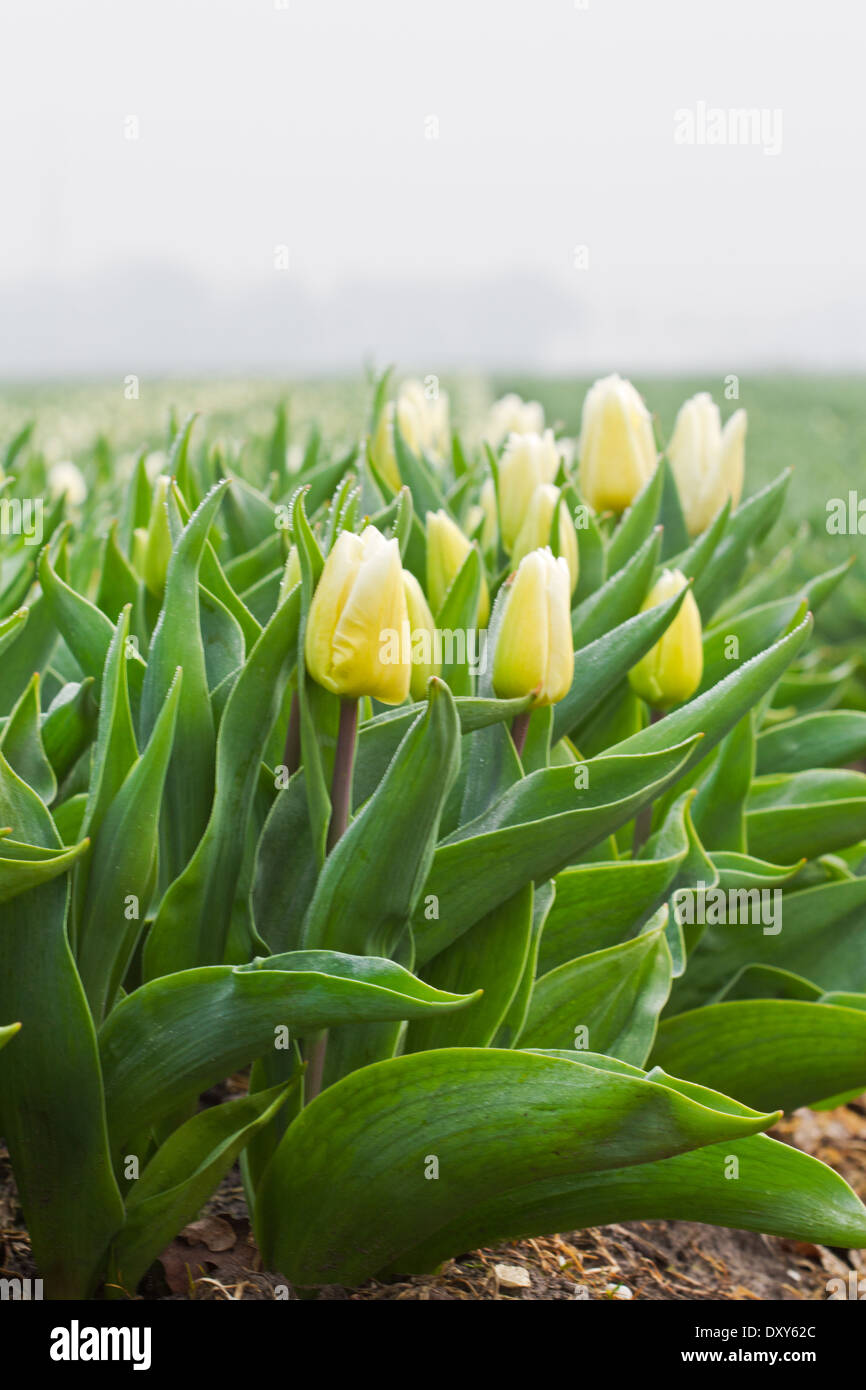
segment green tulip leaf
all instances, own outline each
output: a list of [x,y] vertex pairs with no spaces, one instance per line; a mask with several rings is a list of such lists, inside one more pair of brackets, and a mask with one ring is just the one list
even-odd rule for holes
[[609,578],[598,590],[587,598],[573,611],[572,622],[575,650],[580,650],[595,642],[611,630],[636,614],[647,593],[661,544],[661,528],[656,528],[626,564]]
[[[450,1251],[464,1248],[461,1229],[475,1229],[475,1211],[497,1193],[518,1190],[526,1201],[537,1183],[666,1158],[700,1145],[741,1138],[765,1128],[774,1119],[720,1098],[718,1108],[704,1090],[699,1101],[661,1080],[531,1052],[450,1047],[391,1059],[354,1072],[318,1096],[289,1127],[261,1180],[256,1206],[257,1234],[265,1262],[301,1286],[335,1282],[354,1285],[389,1266],[399,1266],[401,1255],[449,1228]],[[427,1181],[434,1161],[438,1180]]]
[[629,507],[624,512],[609,543],[607,551],[607,569],[610,576],[620,570],[643,545],[657,524],[665,480],[665,470],[658,466]]
[[179,875],[193,854],[211,814],[214,782],[215,736],[200,623],[199,571],[210,528],[227,490],[224,482],[213,488],[190,518],[172,552],[165,584],[165,597],[149,651],[141,704],[141,736],[149,739],[179,665],[184,671],[179,700],[175,747],[166,776],[163,811],[160,820],[160,881],[165,887]]
[[215,792],[211,815],[202,838],[187,868],[176,878],[164,896],[144,949],[144,974],[148,979],[197,965],[223,962],[233,904],[240,876],[244,844],[237,827],[248,822],[257,785],[262,755],[294,657],[300,609],[300,593],[291,593],[260,636],[229,695],[217,737]]
[[554,708],[552,738],[555,743],[582,722],[626,676],[631,667],[658,641],[676,616],[685,598],[686,590],[682,590],[670,599],[621,623],[581,649],[570,690]]
[[706,567],[696,582],[694,591],[700,612],[706,622],[724,597],[733,591],[748,561],[752,548],[766,535],[780,514],[782,498],[790,481],[791,469],[787,469],[779,477],[764,488],[744,501],[730,517],[723,537]]
[[25,608],[20,608],[12,613],[7,617],[0,619],[0,656],[8,649],[21,633],[28,620],[29,610]]
[[441,811],[459,765],[459,726],[454,702],[447,685],[433,679],[425,713],[419,717],[404,738],[377,791],[356,816],[330,854],[321,873],[304,921],[302,943],[308,949],[323,947],[391,956],[410,918],[426,880],[434,852]]
[[672,962],[665,931],[669,909],[662,907],[645,930],[631,940],[573,960],[540,977],[535,984],[526,1022],[519,1040],[520,1048],[573,1048],[579,1035],[581,1048],[604,1053],[640,1067],[652,1048],[659,1015],[669,995],[672,977]]
[[[123,1213],[109,1158],[99,1065],[92,1021],[66,936],[65,922],[68,888],[56,877],[9,902],[0,903],[0,1017],[16,1019],[22,1026],[16,1044],[0,1052],[0,1124],[11,1158],[33,1252],[48,1297],[79,1299],[91,1296],[101,1272],[105,1248],[123,1221]],[[14,825],[26,844],[41,845],[56,855],[63,852],[50,816],[38,796],[19,779],[0,752],[0,822]]]
[[86,889],[78,920],[77,951],[80,975],[95,1019],[99,1023],[115,998],[142,927],[154,880],[158,848],[158,827],[168,767],[173,748],[182,689],[182,674],[179,668],[146,747],[129,772],[105,812],[93,842]]
[[483,996],[474,1007],[445,1017],[431,1016],[417,1020],[409,1026],[404,1052],[423,1051],[446,1046],[490,1046],[507,1014],[521,983],[531,950],[533,917],[533,888],[528,884],[512,898],[498,905],[430,963],[425,973],[426,981],[440,989],[460,993],[483,989]]
[[214,1106],[190,1118],[170,1135],[147,1164],[126,1199],[126,1222],[113,1245],[110,1286],[114,1284],[132,1296],[140,1279],[177,1233],[194,1219],[251,1138],[277,1115],[292,1091],[292,1086],[280,1085],[234,1101]]
[[93,697],[94,679],[88,676],[83,682],[71,682],[61,687],[42,719],[41,734],[44,750],[58,780],[62,780],[92,741],[97,731],[98,708]]
[[[866,952],[863,947],[863,923],[866,918],[866,878],[853,878],[784,894],[779,887],[744,889],[734,907],[737,922],[708,924],[684,978],[675,985],[674,998],[679,1009],[691,1009],[715,996],[747,964],[770,965],[800,975],[827,990],[866,990]],[[776,916],[775,924],[764,919]],[[762,904],[761,893],[768,895]]]
[[499,903],[512,896],[528,882],[549,878],[574,861],[584,851],[605,838],[676,777],[696,746],[690,741],[641,758],[602,757],[581,765],[545,769],[522,779],[477,819],[461,827],[437,847],[424,891],[424,911],[415,915],[414,928],[419,962],[429,960]]
[[808,608],[806,601],[800,595],[773,601],[739,614],[705,630],[703,640],[703,674],[698,694],[702,694],[727,676],[735,669],[764,651],[793,625],[801,621]]
[[90,842],[86,839],[71,847],[54,850],[10,840],[4,837],[0,842],[0,903],[8,902],[22,894],[65,873],[87,852]]
[[859,710],[837,710],[818,712],[784,722],[761,733],[757,743],[757,774],[792,773],[818,767],[831,768],[856,762],[866,757],[866,713]]
[[855,1088],[866,1089],[866,1014],[862,1010],[795,999],[763,998],[711,1004],[680,1014],[661,1023],[652,1060],[673,1073],[714,1089],[723,1089],[753,1106],[791,1110]]
[[41,733],[40,718],[39,675],[34,674],[11,713],[0,734],[0,749],[17,774],[34,789],[47,806],[53,801],[57,792],[57,783],[54,771],[45,750]]
[[[634,734],[612,749],[611,753],[648,753],[670,745],[672,741],[691,737],[700,731],[704,736],[703,742],[694,751],[687,765],[688,771],[704,758],[736,723],[759,701],[781,676],[810,632],[813,623],[808,614],[800,625],[760,655],[747,662],[707,692],[674,710],[663,719]],[[669,794],[670,798],[682,788],[675,788]]]
[[551,1179],[478,1200],[474,1214],[440,1230],[398,1260],[399,1273],[429,1272],[456,1248],[470,1249],[556,1230],[586,1229],[624,1221],[687,1220],[847,1248],[866,1247],[866,1209],[845,1181],[817,1159],[763,1134],[704,1147],[659,1161],[569,1177]]
[[245,966],[210,966],[164,976],[140,987],[117,1005],[99,1032],[109,1126],[115,1152],[132,1133],[168,1114],[191,1093],[196,1094],[276,1047],[285,1028],[303,1036],[340,1024],[411,1019],[432,1010],[463,1008],[474,998],[437,991],[394,962],[374,957],[357,957],[329,951],[303,951],[257,959]]

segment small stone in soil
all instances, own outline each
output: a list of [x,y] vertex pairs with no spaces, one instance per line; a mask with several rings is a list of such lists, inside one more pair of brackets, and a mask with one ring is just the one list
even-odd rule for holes
[[498,1264],[493,1267],[499,1286],[509,1289],[531,1289],[531,1279],[528,1271],[520,1266],[504,1264]]

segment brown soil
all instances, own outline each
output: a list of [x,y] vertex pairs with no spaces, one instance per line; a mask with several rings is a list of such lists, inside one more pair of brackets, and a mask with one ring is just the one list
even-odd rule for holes
[[[372,1280],[357,1290],[328,1285],[318,1296],[325,1300],[469,1301],[610,1299],[675,1300],[821,1300],[827,1298],[827,1280],[855,1269],[866,1272],[866,1255],[685,1222],[626,1223],[482,1249],[449,1261],[438,1273],[385,1284]],[[238,1301],[296,1297],[280,1277],[263,1271],[250,1229],[239,1175],[235,1168],[197,1219],[172,1243],[144,1280],[139,1296],[149,1299]],[[775,1136],[823,1159],[843,1175],[860,1196],[866,1198],[866,1096],[854,1104],[827,1112],[797,1111],[776,1127]],[[36,1275],[7,1155],[0,1146],[0,1275]],[[514,1275],[501,1267],[516,1266],[528,1273],[529,1287],[514,1287]]]

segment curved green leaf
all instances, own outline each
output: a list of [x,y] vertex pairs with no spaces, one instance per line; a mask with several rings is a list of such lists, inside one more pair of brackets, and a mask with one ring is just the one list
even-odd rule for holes
[[[684,978],[677,983],[675,996],[678,1008],[690,1009],[711,998],[747,964],[764,964],[787,970],[816,983],[826,990],[866,990],[866,949],[863,942],[866,923],[866,877],[828,883],[797,892],[778,893],[782,928],[765,930],[766,922],[748,920],[726,925],[708,925]],[[737,908],[736,917],[756,917],[751,901]]]
[[[465,1248],[459,1232],[473,1225],[474,1211],[497,1192],[529,1188],[543,1180],[658,1160],[697,1146],[755,1134],[774,1118],[725,1103],[729,1109],[714,1108],[707,1092],[700,1103],[663,1081],[531,1052],[449,1048],[387,1060],[353,1073],[319,1095],[290,1126],[263,1176],[256,1205],[257,1233],[265,1262],[299,1285],[362,1282],[447,1225],[452,1253]],[[438,1163],[438,1179],[428,1181],[432,1160]]]
[[304,1035],[343,1023],[410,1019],[431,1010],[461,1008],[473,998],[444,993],[422,982],[396,963],[374,957],[357,957],[329,951],[302,951],[258,959],[246,966],[214,966],[179,972],[143,985],[116,1006],[101,1029],[100,1042],[110,1132],[115,1150],[134,1132],[168,1114],[192,1092],[198,1093],[277,1045],[276,1033],[284,1028]]
[[662,533],[658,526],[640,548],[624,566],[615,573],[596,591],[575,608],[572,615],[572,624],[575,647],[578,651],[596,641],[637,612],[647,592],[660,549]]
[[21,894],[62,875],[88,850],[90,842],[86,838],[75,846],[54,851],[4,838],[0,840],[0,903],[7,902]]
[[303,925],[302,942],[307,948],[328,947],[390,956],[406,927],[424,884],[432,861],[442,807],[459,765],[459,726],[454,701],[447,686],[435,678],[430,682],[427,709],[409,730],[377,791],[354,819],[329,856],[321,872]]
[[653,752],[677,740],[689,738],[699,732],[704,735],[704,740],[693,753],[686,766],[688,771],[702,760],[736,723],[744,717],[781,676],[811,631],[812,619],[808,614],[803,622],[766,651],[743,665],[710,690],[668,714],[665,718],[632,735],[609,751],[620,754]]
[[531,945],[533,918],[533,888],[528,884],[512,898],[497,906],[431,962],[425,973],[426,980],[438,988],[463,993],[481,989],[484,995],[473,1008],[442,1018],[432,1016],[417,1020],[409,1025],[404,1052],[422,1051],[447,1046],[490,1046],[507,1014],[522,980]]
[[654,1040],[658,1017],[668,997],[672,976],[672,961],[665,934],[668,911],[664,906],[644,931],[629,941],[573,960],[540,977],[534,987],[526,1022],[518,1044],[521,1048],[573,1048],[579,1031],[582,1047],[615,1057],[638,1066],[643,1065]]
[[[464,932],[467,928],[530,881],[550,878],[592,845],[599,843],[677,776],[692,753],[693,741],[641,757],[601,757],[582,765],[587,777],[577,779],[574,767],[557,767],[539,771],[519,781],[483,815],[463,826],[437,847],[424,892],[423,911],[416,914],[413,922],[419,961],[425,962]],[[433,904],[437,915],[429,915]]]
[[197,965],[223,962],[233,904],[245,846],[238,828],[248,822],[259,777],[261,759],[293,660],[301,597],[296,591],[285,600],[261,635],[239,675],[226,704],[217,738],[214,804],[205,832],[188,866],[165,893],[144,949],[144,971],[147,979]]
[[53,768],[46,754],[41,735],[40,720],[39,675],[35,672],[0,733],[0,749],[17,774],[34,789],[46,805],[52,802],[57,792],[57,784]]
[[820,711],[784,722],[761,733],[757,743],[757,774],[790,773],[820,767],[835,767],[857,761],[866,756],[866,713],[858,710]]
[[652,1060],[675,1074],[736,1095],[750,1105],[779,1107],[787,1111],[857,1088],[866,1089],[866,1014],[862,1010],[800,1000],[767,998],[710,1004],[678,1015],[661,1023]]
[[143,923],[155,875],[162,796],[173,746],[182,686],[181,672],[179,668],[147,745],[106,810],[94,840],[89,875],[78,922],[77,951],[80,974],[95,1020],[99,1022],[111,1005],[120,986]]
[[578,724],[583,722],[599,704],[627,675],[632,666],[658,641],[675,617],[688,591],[684,589],[663,603],[626,620],[581,649],[575,664],[574,676],[570,690],[554,708],[552,740],[556,742]]
[[201,1111],[175,1130],[151,1158],[126,1200],[126,1221],[114,1244],[112,1255],[112,1279],[131,1296],[143,1274],[181,1229],[193,1220],[250,1139],[280,1111],[294,1086],[282,1085]]
[[[22,1029],[15,1045],[0,1052],[0,1126],[8,1147],[36,1262],[50,1298],[83,1298],[91,1295],[101,1271],[105,1248],[123,1220],[122,1206],[109,1161],[100,1072],[92,1021],[65,934],[67,884],[57,878],[0,907],[0,1017],[18,1019]],[[22,836],[57,853],[61,848],[48,812],[35,793],[18,778],[0,752],[0,822],[13,823]]]
[[841,849],[866,837],[866,775],[845,770],[819,770],[754,779],[746,809],[746,832],[750,852],[758,857],[773,861],[798,857],[810,859]]
[[571,1177],[549,1179],[479,1200],[472,1217],[441,1230],[402,1255],[398,1263],[400,1272],[428,1272],[457,1248],[471,1249],[557,1230],[581,1229],[625,1221],[688,1220],[769,1234],[788,1239],[857,1248],[866,1247],[866,1209],[845,1181],[817,1159],[763,1134],[705,1147],[661,1161]]
[[173,551],[168,567],[163,604],[150,647],[141,700],[141,735],[146,740],[152,733],[179,665],[184,672],[177,717],[177,741],[168,769],[160,827],[160,878],[163,885],[171,883],[188,863],[203,833],[211,811],[214,779],[215,734],[200,625],[199,571],[209,531],[228,484],[222,482],[210,491],[187,523]]

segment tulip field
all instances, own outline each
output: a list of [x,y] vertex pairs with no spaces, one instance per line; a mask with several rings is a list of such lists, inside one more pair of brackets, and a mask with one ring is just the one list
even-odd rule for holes
[[300,1293],[430,1272],[450,1257],[502,1241],[634,1221],[694,1221],[846,1250],[866,1250],[866,1206],[838,1172],[768,1133],[787,1112],[842,1105],[866,1092],[866,704],[862,679],[862,539],[845,475],[753,447],[752,402],[668,384],[662,408],[621,376],[498,395],[386,375],[305,416],[266,392],[234,415],[228,397],[200,415],[164,414],[135,434],[135,403],[90,433],[54,402],[50,432],[6,404],[0,413],[0,1120],[36,1269],[48,1299],[128,1300],[237,1162],[262,1266]]

